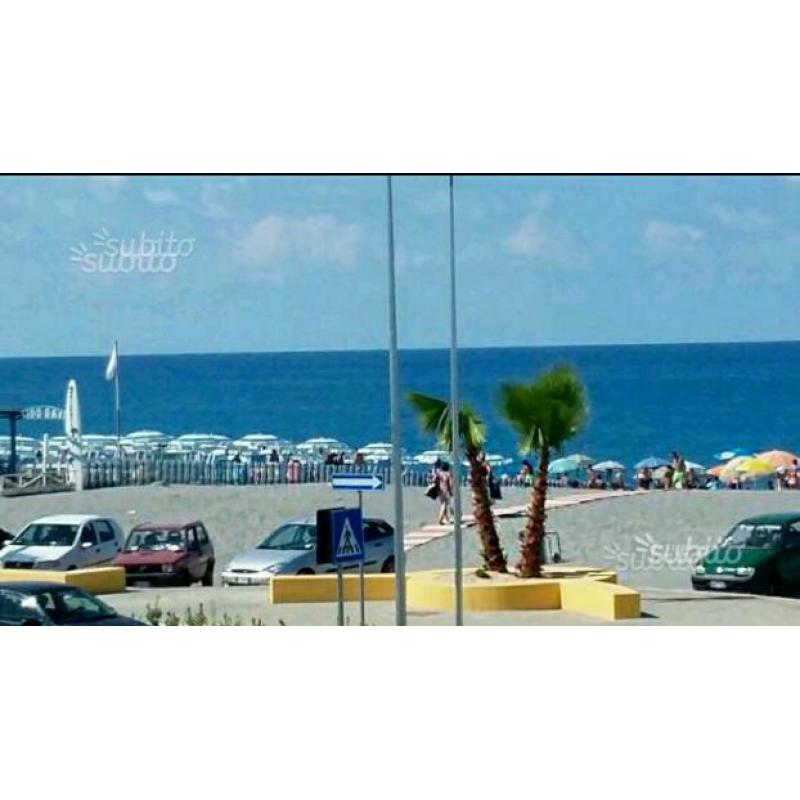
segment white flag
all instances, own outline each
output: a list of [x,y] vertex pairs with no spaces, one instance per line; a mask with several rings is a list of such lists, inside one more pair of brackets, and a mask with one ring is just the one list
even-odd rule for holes
[[118,366],[118,356],[117,345],[115,344],[110,356],[105,373],[105,378],[108,382],[114,380],[117,374]]

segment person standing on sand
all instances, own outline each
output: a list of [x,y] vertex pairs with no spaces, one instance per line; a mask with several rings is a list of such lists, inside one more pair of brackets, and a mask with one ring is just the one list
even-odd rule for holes
[[438,489],[438,499],[440,506],[438,518],[438,525],[444,525],[449,524],[452,520],[451,503],[453,492],[453,488],[452,475],[448,464],[443,462],[437,470],[435,479]]

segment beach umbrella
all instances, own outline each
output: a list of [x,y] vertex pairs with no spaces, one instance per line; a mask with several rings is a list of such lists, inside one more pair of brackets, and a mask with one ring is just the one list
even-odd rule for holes
[[567,456],[563,458],[557,459],[550,463],[548,467],[548,473],[556,475],[565,474],[575,471],[579,468],[573,460]]
[[770,475],[775,473],[775,468],[769,463],[758,458],[748,458],[740,462],[736,467],[736,471],[741,474],[755,476]]
[[650,456],[640,461],[634,465],[634,469],[638,470],[646,468],[655,469],[659,467],[668,465],[669,461],[666,459]]
[[794,462],[800,460],[796,455],[788,451],[774,450],[759,453],[756,457],[760,460],[770,464],[777,469],[780,468],[788,469],[793,468]]
[[755,455],[755,452],[747,448],[732,448],[721,452],[714,455],[714,458],[719,461],[730,461],[735,458],[745,456],[750,457]]
[[582,454],[573,454],[566,457],[569,460],[574,464],[576,469],[579,468],[590,466],[593,464],[593,459],[586,455]]
[[593,469],[599,471],[621,471],[625,469],[625,466],[619,462],[611,460],[605,460],[597,463],[593,465]]
[[722,472],[724,471],[727,465],[725,464],[718,464],[708,469],[707,473],[715,477],[721,477]]
[[686,468],[694,471],[695,472],[705,472],[706,468],[702,465],[695,462],[687,461],[685,463]]
[[730,479],[736,477],[740,474],[738,470],[739,465],[753,457],[741,455],[743,456],[737,456],[731,459],[726,463],[722,465],[722,469],[719,474],[724,479]]

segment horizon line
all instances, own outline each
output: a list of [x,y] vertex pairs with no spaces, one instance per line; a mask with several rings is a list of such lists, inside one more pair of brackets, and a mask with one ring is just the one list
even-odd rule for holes
[[[618,347],[622,348],[643,347],[677,347],[737,345],[800,344],[800,339],[742,339],[740,340],[702,340],[655,342],[637,341],[619,342],[527,344],[470,346],[466,345],[458,346],[460,351],[578,349]],[[120,354],[120,359],[128,357],[143,358],[153,357],[275,355],[282,355],[366,353],[388,353],[388,348],[364,347],[365,348],[333,349],[260,350],[186,351],[127,353],[123,350]],[[8,355],[0,356],[0,360],[34,360],[108,358],[108,353],[44,355]],[[423,352],[448,351],[448,346],[439,346],[403,347],[399,348],[400,352]]]

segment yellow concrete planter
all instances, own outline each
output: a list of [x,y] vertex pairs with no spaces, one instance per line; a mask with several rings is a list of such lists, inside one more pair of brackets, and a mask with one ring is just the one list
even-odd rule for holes
[[[307,576],[275,576],[270,580],[269,591],[270,600],[272,604],[306,602],[335,602],[337,598],[337,575],[309,575]],[[391,574],[365,574],[365,601],[390,601],[394,599],[395,576]],[[356,602],[359,598],[359,575],[344,575],[343,579],[344,589],[344,600]]]
[[[474,568],[464,570],[464,609],[473,611],[544,610],[565,610],[611,620],[638,618],[641,614],[639,593],[628,587],[616,585],[616,572],[596,568],[559,565],[544,567],[544,577],[535,579],[522,579],[513,575],[499,575],[491,572],[491,578],[478,578]],[[410,608],[434,611],[447,611],[453,609],[455,590],[452,569],[409,573],[406,579],[407,603]],[[273,604],[299,602],[335,602],[337,593],[335,574],[308,576],[275,576],[270,583],[270,599]],[[371,601],[391,601],[394,597],[394,574],[365,575],[365,599]],[[345,599],[352,602],[358,599],[358,575],[348,575],[344,577]]]
[[66,585],[78,587],[93,594],[106,594],[126,591],[126,580],[125,569],[121,567],[99,567],[67,571],[53,571],[29,569],[0,569],[0,582],[27,581],[60,583]]

